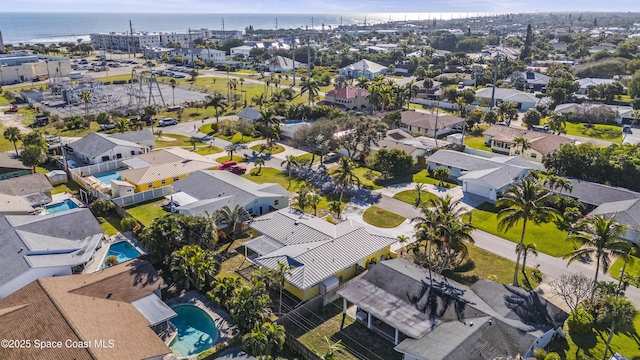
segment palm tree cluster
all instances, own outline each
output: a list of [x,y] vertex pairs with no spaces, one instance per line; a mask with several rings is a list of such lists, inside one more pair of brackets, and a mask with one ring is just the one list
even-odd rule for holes
[[455,200],[449,196],[431,199],[421,207],[422,217],[417,217],[411,220],[416,223],[415,227],[416,233],[416,242],[410,246],[417,262],[440,274],[447,270],[453,270],[468,254],[467,243],[475,243],[470,233],[475,229],[472,225],[462,220],[465,213],[460,200]]
[[198,245],[189,246],[185,245],[179,250],[172,253],[172,257],[170,269],[173,278],[179,286],[186,290],[194,289],[197,290],[202,290],[205,285],[211,283],[216,273],[216,263],[214,259],[214,254],[212,250],[203,249]]
[[419,89],[414,80],[404,85],[400,85],[391,79],[386,79],[382,75],[370,80],[365,77],[358,78],[357,86],[369,91],[367,98],[374,108],[380,110],[385,110],[400,109],[412,99],[417,96]]

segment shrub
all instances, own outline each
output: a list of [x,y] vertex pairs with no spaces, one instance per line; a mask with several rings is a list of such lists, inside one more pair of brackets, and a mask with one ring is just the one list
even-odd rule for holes
[[127,217],[129,218],[123,218],[120,222],[121,228],[125,231],[133,231],[136,226],[138,223],[136,219],[131,217]]
[[534,350],[533,357],[537,360],[545,360],[545,359],[547,355],[547,351],[543,348],[538,348]]
[[112,210],[114,209],[114,204],[110,201],[112,200],[104,199],[96,199],[91,205],[91,211],[98,216],[103,216],[107,214]]
[[109,256],[105,259],[104,264],[108,267],[109,267],[120,264],[116,256],[112,255],[110,256]]
[[550,352],[552,353],[548,353],[544,360],[561,360],[561,358],[559,354],[555,352]]
[[588,312],[584,309],[580,308],[575,312],[568,317],[567,322],[569,329],[570,333],[580,334],[591,333],[594,321],[594,317]]

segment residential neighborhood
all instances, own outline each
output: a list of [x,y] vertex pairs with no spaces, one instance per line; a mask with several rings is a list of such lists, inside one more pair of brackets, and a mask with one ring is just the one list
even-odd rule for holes
[[14,36],[12,27],[0,29],[0,339],[0,359],[270,359],[473,360],[640,359],[640,257],[638,248],[640,227],[640,14],[632,12],[546,12],[463,14],[449,18],[389,20],[310,18],[307,26],[292,26],[284,16],[269,29],[221,21],[222,30],[196,22],[181,31],[130,23],[128,32],[94,32],[74,42],[3,42],[2,33]]

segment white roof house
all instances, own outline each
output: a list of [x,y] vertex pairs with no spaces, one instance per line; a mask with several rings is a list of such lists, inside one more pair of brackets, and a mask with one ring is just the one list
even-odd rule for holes
[[339,74],[348,78],[358,78],[362,76],[372,79],[379,75],[383,75],[387,73],[388,68],[384,66],[365,59],[364,59],[357,62],[344,67],[339,70]]
[[285,288],[301,299],[306,300],[319,293],[319,287],[322,282],[342,274],[352,275],[356,265],[365,266],[369,259],[374,258],[378,261],[389,257],[390,252],[389,247],[398,240],[382,233],[370,226],[352,221],[346,221],[336,225],[291,208],[286,208],[257,218],[249,224],[260,236],[245,243],[244,246],[257,254],[252,260],[255,264],[273,269],[277,268],[279,262],[295,266],[287,278],[288,284]]
[[144,154],[154,147],[155,141],[155,136],[148,130],[142,130],[133,132],[118,134],[112,134],[91,133],[84,137],[73,142],[69,145],[73,150],[76,156],[89,164],[95,164],[112,160],[121,159],[127,159],[139,154]]
[[[518,110],[525,111],[535,107],[538,101],[538,99],[533,94],[514,89],[504,88],[495,88],[495,98],[496,102],[514,102],[518,104]],[[481,99],[491,99],[493,90],[490,86],[489,88],[483,88],[476,91],[476,98]]]
[[588,87],[591,86],[596,86],[604,84],[605,85],[615,83],[616,81],[611,79],[597,78],[585,78],[581,79],[576,80],[578,81],[579,87],[577,91],[576,90],[576,94],[585,94]]

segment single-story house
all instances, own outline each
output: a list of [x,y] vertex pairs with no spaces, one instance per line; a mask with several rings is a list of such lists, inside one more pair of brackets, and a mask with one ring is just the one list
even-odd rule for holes
[[581,104],[575,103],[567,103],[558,105],[554,111],[566,116],[570,120],[577,114],[583,114],[593,108],[607,107],[611,110],[615,112],[615,116],[612,121],[619,124],[629,124],[636,120],[635,118],[634,109],[630,106],[608,105],[600,103],[585,103]]
[[155,136],[148,130],[142,130],[129,133],[113,134],[92,133],[69,144],[75,156],[81,160],[89,164],[95,164],[120,159],[127,159],[137,155],[147,153],[154,147],[155,141]]
[[0,217],[0,257],[0,300],[37,279],[48,277],[72,274],[74,268],[81,268],[93,257],[95,250],[101,246],[102,242],[103,230],[88,208],[79,208],[46,216],[18,215],[9,215]]
[[473,86],[475,83],[474,79],[472,78],[471,74],[459,73],[444,73],[437,77],[441,81],[445,78],[449,80],[448,81],[457,83],[458,85],[461,81],[462,82],[464,86]]
[[365,59],[362,60],[339,69],[339,75],[345,76],[347,78],[352,79],[356,79],[363,76],[369,79],[373,79],[377,76],[386,74],[389,69],[385,66],[381,65]]
[[226,55],[224,51],[220,50],[205,48],[177,48],[170,51],[168,55],[171,59],[175,59],[179,55],[182,59],[184,64],[190,64],[193,55],[194,61],[200,60],[206,63],[212,61],[217,62],[224,61]]
[[462,183],[464,192],[485,198],[490,202],[496,202],[499,193],[505,189],[511,184],[523,178],[530,171],[535,169],[539,170],[543,169],[542,164],[528,161],[518,157],[512,157],[502,156],[490,158],[486,158],[470,154],[449,150],[439,150],[427,158],[429,171],[432,171],[438,167],[444,167],[450,170],[450,174],[451,178]]
[[532,69],[528,69],[520,75],[524,81],[524,89],[532,91],[545,91],[551,78],[547,75],[537,72]]
[[253,48],[252,46],[243,45],[231,48],[230,49],[230,55],[233,56],[238,55],[242,55],[246,58],[250,56],[250,53]]
[[461,131],[465,125],[465,120],[461,117],[445,114],[435,113],[437,114],[415,111],[404,111],[401,115],[401,126],[403,130],[411,132],[417,132],[425,134],[427,136],[434,137],[444,135],[455,132]]
[[[495,97],[496,103],[503,102],[513,102],[518,104],[518,111],[525,111],[534,108],[538,102],[538,99],[531,93],[509,88],[495,88]],[[483,88],[476,91],[476,99],[487,101],[491,101],[493,88],[487,87],[488,88]]]
[[135,192],[139,192],[168,185],[185,177],[190,174],[199,170],[203,170],[216,169],[220,165],[216,162],[206,157],[178,147],[167,149],[163,149],[143,154],[121,162],[130,168],[118,172],[122,181],[126,181],[135,186]]
[[502,357],[514,357],[519,354],[527,358],[532,357],[534,349],[545,347],[555,336],[563,336],[562,325],[569,315],[534,292],[486,280],[480,280],[469,287],[432,273],[404,259],[399,258],[379,262],[361,278],[338,291],[343,300],[345,315],[350,304],[356,305],[356,322],[367,327],[395,344],[395,350],[402,354],[405,360],[447,359],[456,360],[481,360]]
[[[151,327],[165,322],[177,314],[160,299],[160,290],[167,286],[149,263],[141,260],[133,260],[95,273],[37,279],[0,301],[0,336],[4,339],[31,339],[31,348],[14,347],[2,349],[2,357],[9,359],[25,359],[43,357],[54,359],[135,359],[160,360],[171,351]],[[34,349],[36,340],[61,343],[61,347]]]
[[[359,268],[364,268],[372,261],[376,262],[393,256],[389,246],[398,240],[383,233],[368,225],[348,220],[339,224],[333,224],[313,216],[288,207],[262,216],[250,221],[249,226],[260,235],[244,244],[246,255],[257,266],[278,269],[278,262],[292,265],[291,275],[286,277],[285,289],[301,300],[305,301],[325,291],[327,283],[341,282],[354,276]],[[253,253],[250,257],[248,251]]]
[[[278,55],[270,59],[265,61],[265,65],[269,72],[274,72],[278,73],[285,72],[291,72],[294,65],[294,61],[290,58],[285,57]],[[296,61],[295,66],[296,69],[306,67],[308,64]]]
[[24,165],[20,159],[13,153],[9,152],[0,152],[0,180],[2,180],[31,174],[32,169]]
[[369,101],[367,98],[370,94],[367,90],[357,87],[348,86],[344,88],[332,90],[326,93],[325,99],[318,103],[320,105],[328,105],[337,107],[346,110],[363,110],[368,108],[371,106]]
[[452,144],[450,141],[440,140],[423,136],[415,137],[400,129],[393,129],[388,131],[386,137],[378,141],[378,144],[372,146],[372,150],[389,149],[396,149],[401,150],[412,156],[414,162],[422,165],[426,165],[426,159],[428,155],[441,148],[449,148]]
[[576,94],[583,95],[585,95],[588,87],[591,86],[606,85],[611,84],[616,82],[617,81],[612,79],[598,78],[585,78],[576,80],[578,82],[579,86],[578,91],[577,89]]
[[[491,147],[492,151],[498,153],[513,156],[518,156],[531,161],[541,162],[544,156],[559,149],[562,145],[575,143],[575,141],[567,137],[557,135],[545,132],[536,131],[500,125],[493,125],[483,132],[486,145]],[[524,150],[519,146],[515,146],[515,139],[519,137],[526,138],[529,142],[529,148]]]
[[246,107],[237,115],[239,119],[241,119],[248,120],[254,122],[262,119],[262,115],[261,112],[253,107]]
[[259,216],[274,210],[278,210],[288,206],[289,198],[292,194],[278,184],[272,183],[258,184],[227,171],[209,170],[201,170],[195,172],[183,179],[173,183],[174,194],[164,196],[171,201],[178,213],[194,216],[207,212],[211,215],[225,206],[233,208],[237,205],[244,207],[252,216]]
[[[4,180],[0,180],[0,194],[10,197],[20,197],[32,209],[25,212],[23,211],[28,209],[24,206],[14,207],[15,206],[24,204],[15,198],[12,202],[4,203],[0,203],[0,215],[5,215],[12,214],[16,215],[21,214],[28,214],[33,212],[35,207],[41,206],[51,202],[51,191],[53,188],[44,174],[32,174],[17,178],[13,178]],[[17,212],[19,208],[21,211]]]

